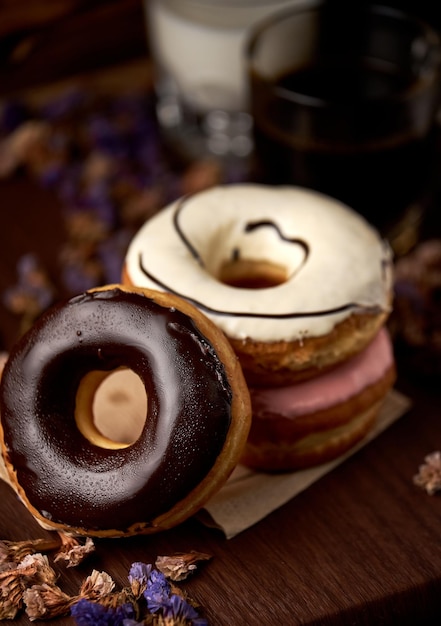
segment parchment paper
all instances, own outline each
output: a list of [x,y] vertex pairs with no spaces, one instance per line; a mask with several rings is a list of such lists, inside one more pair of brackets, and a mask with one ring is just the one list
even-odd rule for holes
[[410,399],[393,389],[386,398],[381,410],[375,427],[365,438],[349,452],[333,461],[310,469],[284,474],[268,474],[255,472],[240,465],[236,468],[230,478],[224,486],[210,501],[204,508],[208,515],[200,515],[201,521],[208,525],[221,529],[227,538],[231,538],[250,527],[306,489],[374,439],[403,415],[411,407]]

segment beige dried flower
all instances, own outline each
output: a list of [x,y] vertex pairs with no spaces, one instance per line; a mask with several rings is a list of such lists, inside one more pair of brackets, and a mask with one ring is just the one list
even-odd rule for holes
[[418,472],[413,478],[414,484],[424,489],[429,495],[433,495],[437,492],[441,490],[441,451],[436,451],[427,455],[424,460],[424,463],[420,465]]
[[83,545],[75,538],[62,532],[58,532],[61,542],[61,547],[54,558],[54,562],[65,560],[67,567],[74,567],[80,564],[90,553],[94,552],[95,548],[93,540],[88,537]]
[[54,570],[50,567],[47,558],[40,553],[27,555],[15,568],[4,564],[5,568],[0,574],[0,619],[13,619],[20,608],[21,608],[24,597],[24,590],[31,585],[36,584],[53,585],[56,578]]
[[40,585],[34,585],[23,592],[23,600],[26,607],[26,613],[31,621],[38,619],[48,619],[68,614],[71,606],[76,599],[69,596],[62,591],[58,586],[51,584],[44,583]]
[[79,597],[94,600],[100,599],[109,594],[113,591],[115,584],[110,575],[103,571],[101,572],[93,570],[91,574],[85,579],[80,588]]
[[38,619],[48,619],[68,614],[72,605],[82,598],[92,601],[99,601],[107,606],[113,606],[115,607],[124,602],[127,596],[111,593],[114,587],[114,582],[110,576],[105,572],[100,572],[93,570],[90,576],[85,579],[77,596],[70,596],[66,594],[56,585],[48,582],[40,584],[35,584],[27,588],[23,593],[23,600],[26,606],[26,613],[31,621]]
[[212,557],[207,554],[193,551],[189,553],[177,553],[171,556],[158,556],[155,563],[157,569],[163,573],[168,578],[174,581],[181,581],[185,579],[197,569],[198,562],[210,560]]
[[21,577],[27,585],[34,584],[54,584],[57,578],[57,574],[49,564],[48,557],[40,553],[27,555],[18,565],[17,568],[17,572],[21,573]]
[[0,619],[14,619],[22,604],[22,596],[23,588],[21,582],[21,577],[17,573],[11,564],[8,569],[2,570],[0,578]]

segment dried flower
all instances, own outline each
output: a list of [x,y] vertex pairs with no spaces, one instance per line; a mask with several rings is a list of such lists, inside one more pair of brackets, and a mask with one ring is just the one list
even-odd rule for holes
[[92,600],[97,600],[109,594],[113,591],[115,584],[110,575],[103,571],[99,573],[97,570],[93,570],[91,574],[86,578],[81,587],[79,595],[80,597]]
[[162,626],[186,626],[193,625],[203,626],[207,623],[204,618],[200,618],[194,607],[179,593],[175,593],[173,589],[163,573],[157,570],[153,569],[150,574],[144,596],[148,608],[150,612],[159,614],[159,618],[157,624]]
[[130,589],[125,588],[119,591],[115,591],[108,594],[104,595],[99,599],[99,603],[103,606],[114,609],[125,604],[131,603],[134,606],[136,606],[137,599],[133,595]]
[[132,592],[135,598],[139,598],[144,592],[147,586],[152,569],[151,564],[145,564],[141,562],[136,562],[132,564],[129,572],[128,577]]
[[164,575],[160,572],[156,570],[152,570],[148,580],[147,585],[143,595],[146,600],[148,609],[152,612],[160,611],[168,602],[171,592],[171,587]]
[[177,553],[171,556],[159,556],[155,562],[156,568],[168,578],[174,581],[181,581],[185,579],[197,569],[197,562],[202,561],[210,560],[211,556],[205,553],[193,552],[188,553]]
[[5,569],[0,573],[0,619],[13,619],[20,608],[24,599],[23,594],[24,590],[31,585],[36,584],[47,584],[51,585],[55,582],[56,575],[50,566],[46,557],[40,554],[28,555],[14,568],[12,565],[3,564]]
[[21,578],[17,574],[15,570],[11,564],[8,569],[2,571],[0,578],[0,619],[14,619],[22,604],[22,589]]
[[414,484],[424,489],[429,495],[433,495],[437,492],[441,490],[441,451],[435,451],[426,456],[423,464],[420,465],[418,472],[413,478]]
[[62,591],[58,586],[46,583],[39,585],[34,585],[23,592],[23,600],[26,606],[26,613],[31,621],[38,619],[48,619],[67,614],[69,612],[73,599]]
[[134,621],[134,610],[132,604],[125,604],[114,609],[106,607],[98,603],[92,602],[82,598],[71,607],[71,614],[74,618],[78,626],[127,626],[127,624],[137,624]]
[[74,567],[78,565],[91,553],[96,549],[93,541],[91,538],[87,537],[84,544],[80,544],[76,538],[61,532],[58,532],[61,542],[61,547],[54,558],[55,562],[65,559],[67,567]]
[[[87,600],[91,602],[99,601],[103,599],[107,599],[106,604],[103,604],[103,609],[107,609],[112,604],[116,609],[123,605],[126,595],[122,594],[118,601],[111,593],[114,587],[114,583],[111,577],[105,572],[100,572],[93,570],[91,575],[87,577],[83,583],[77,596],[70,596],[64,593],[59,587],[54,584],[54,580],[40,584],[35,584],[25,590],[23,594],[23,600],[26,606],[26,612],[30,620],[41,619],[48,619],[59,616],[68,614],[72,606],[83,600]],[[114,594],[116,597],[120,594]]]
[[[62,549],[57,553],[55,560],[66,558],[70,562],[76,558],[66,557],[72,550],[75,554],[82,547],[77,540],[61,533],[57,541],[2,542],[4,560],[0,572],[0,619],[14,619],[23,605],[29,620],[50,619],[71,613],[79,626],[95,625],[138,626],[180,626],[203,625],[207,622],[198,616],[196,609],[188,602],[181,590],[170,584],[165,575],[150,564],[139,562],[133,563],[128,574],[129,586],[114,592],[115,583],[109,574],[95,570],[84,580],[77,595],[71,596],[65,593],[56,585],[57,575],[50,565],[47,556],[40,553],[27,554],[16,566],[7,557],[17,558],[17,555],[35,549],[37,545],[51,549],[62,544]],[[193,560],[201,558],[200,554],[192,552],[192,557],[172,566],[173,573]],[[159,562],[168,563],[168,557],[160,557]]]
[[196,626],[204,626],[208,623],[204,618],[200,618],[196,610],[180,595],[172,594],[167,603],[163,608],[163,617],[167,620],[174,620],[170,623],[176,626],[182,623],[182,626],[186,626],[189,624]]
[[54,584],[57,578],[57,574],[49,564],[47,556],[39,553],[27,555],[20,563],[17,568],[17,572],[19,572],[27,584]]
[[18,563],[26,556],[30,554],[34,554],[38,552],[45,552],[59,548],[60,543],[59,539],[47,539],[49,540],[38,538],[40,539],[34,539],[15,542],[6,540],[0,540],[0,564],[7,561]]

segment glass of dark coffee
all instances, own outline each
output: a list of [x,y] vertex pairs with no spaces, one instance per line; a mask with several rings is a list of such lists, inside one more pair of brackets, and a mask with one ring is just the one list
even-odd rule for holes
[[315,2],[277,13],[254,28],[248,41],[246,53],[256,145],[256,178],[271,184],[296,184],[318,190],[341,200],[364,215],[381,230],[387,230],[408,208],[418,201],[432,178],[436,139],[435,122],[440,100],[441,74],[441,46],[439,34],[429,25],[398,10],[359,2]]

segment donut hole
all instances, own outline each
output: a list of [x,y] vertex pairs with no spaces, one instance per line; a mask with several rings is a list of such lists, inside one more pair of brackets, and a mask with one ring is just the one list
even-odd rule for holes
[[270,221],[258,221],[254,223],[241,224],[239,229],[238,224],[228,224],[221,230],[217,229],[207,240],[204,245],[197,247],[202,265],[210,275],[223,284],[234,288],[253,290],[265,289],[279,286],[288,282],[299,272],[306,262],[309,252],[309,246],[302,238],[290,237],[276,224]]
[[222,283],[232,287],[243,289],[261,289],[275,287],[284,283],[289,279],[290,273],[285,266],[273,262],[267,261],[244,259],[235,259],[226,261],[221,265],[218,278]]
[[78,428],[88,441],[102,448],[111,449],[118,449],[130,446],[140,437],[146,420],[148,403],[147,393],[140,377],[132,370],[128,368],[121,368],[110,372],[94,371],[90,372],[83,378],[77,391],[75,417]]

